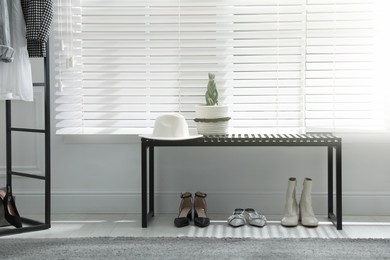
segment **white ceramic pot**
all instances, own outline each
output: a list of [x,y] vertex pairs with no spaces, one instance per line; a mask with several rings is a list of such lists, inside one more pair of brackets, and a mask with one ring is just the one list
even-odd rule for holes
[[228,125],[229,117],[229,107],[225,105],[221,106],[215,106],[199,105],[195,107],[195,120],[197,124],[197,130],[199,134],[208,135],[223,135],[227,134]]

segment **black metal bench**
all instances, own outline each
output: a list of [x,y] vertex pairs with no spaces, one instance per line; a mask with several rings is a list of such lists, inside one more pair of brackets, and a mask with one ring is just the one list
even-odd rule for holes
[[[325,133],[323,134],[235,134],[220,136],[216,135],[203,137],[195,139],[175,141],[166,141],[143,138],[141,138],[141,155],[142,199],[142,227],[147,227],[148,220],[154,216],[154,147],[197,146],[267,146],[303,146],[328,147],[327,157],[328,161],[328,217],[336,226],[338,230],[342,230],[342,139],[330,134]],[[336,214],[334,213],[333,192],[333,184],[334,174],[336,178]],[[149,190],[149,210],[147,198]],[[149,188],[148,185],[148,177],[149,179]]]

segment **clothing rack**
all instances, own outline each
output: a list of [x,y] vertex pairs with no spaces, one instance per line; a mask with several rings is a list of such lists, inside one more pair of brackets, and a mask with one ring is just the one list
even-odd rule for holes
[[[51,179],[50,180],[51,172],[51,160],[50,127],[50,71],[49,42],[46,43],[46,57],[44,57],[44,83],[34,83],[33,87],[44,87],[44,129],[17,128],[12,127],[11,112],[11,100],[5,100],[6,128],[6,185],[12,187],[12,176],[18,176],[33,179],[42,180],[44,183],[44,204],[45,202],[44,213],[45,218],[44,222],[39,221],[27,218],[24,218],[21,214],[21,219],[23,227],[19,228],[9,227],[0,227],[0,236],[16,234],[47,229],[51,228],[51,185],[50,187]],[[44,168],[44,175],[38,175],[13,171],[12,166],[12,132],[25,132],[39,134],[44,134],[44,155],[45,159]]]

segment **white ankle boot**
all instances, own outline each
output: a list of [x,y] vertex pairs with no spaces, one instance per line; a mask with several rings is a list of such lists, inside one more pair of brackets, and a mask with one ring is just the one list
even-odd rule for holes
[[290,178],[288,183],[288,187],[286,195],[286,202],[284,210],[284,216],[281,221],[281,225],[289,227],[293,227],[298,225],[298,207],[296,199],[296,178]]
[[302,193],[299,205],[299,214],[302,226],[315,227],[319,226],[318,225],[318,221],[315,216],[313,211],[311,197],[312,183],[312,179],[308,178],[305,178],[304,180]]

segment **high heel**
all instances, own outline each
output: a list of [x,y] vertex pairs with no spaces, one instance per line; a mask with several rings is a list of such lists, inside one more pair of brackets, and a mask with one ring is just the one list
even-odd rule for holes
[[21,228],[22,226],[21,218],[20,217],[17,209],[15,203],[14,196],[13,198],[11,191],[11,189],[8,185],[6,193],[3,189],[0,189],[0,199],[2,203],[4,210],[5,218],[9,223],[17,228]]
[[4,210],[3,201],[1,197],[0,199],[0,227],[10,226],[10,225],[6,219],[5,218],[5,214]]
[[210,219],[206,216],[207,207],[205,199],[207,195],[207,194],[201,192],[197,192],[195,193],[194,206],[194,224],[199,227],[207,227],[210,223]]
[[189,225],[190,220],[192,220],[192,194],[189,192],[185,192],[181,194],[181,198],[182,198],[179,210],[179,214],[177,218],[175,218],[174,223],[175,226],[178,227],[183,227]]

